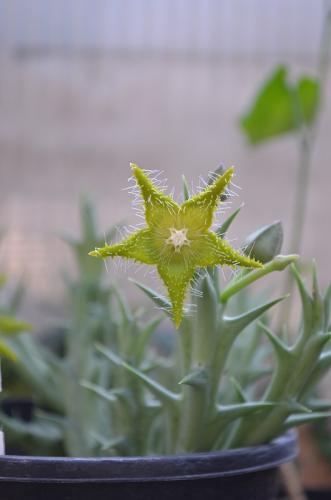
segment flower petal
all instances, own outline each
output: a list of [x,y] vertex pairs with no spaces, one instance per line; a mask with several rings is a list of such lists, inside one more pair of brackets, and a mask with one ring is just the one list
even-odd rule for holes
[[158,264],[158,271],[167,289],[172,306],[172,311],[173,319],[177,328],[178,328],[182,320],[184,303],[188,287],[195,271],[194,267],[188,267],[184,264],[178,263]]
[[203,244],[201,244],[201,250],[198,255],[196,263],[197,266],[201,267],[217,265],[223,265],[234,266],[239,265],[243,267],[254,268],[259,268],[264,266],[259,262],[242,254],[233,248],[231,246],[227,241],[218,237],[215,233],[208,231],[203,237]]
[[131,164],[132,171],[140,190],[144,203],[146,223],[151,227],[155,224],[159,229],[169,224],[169,219],[173,220],[176,215],[179,211],[179,206],[171,197],[166,195],[155,186],[145,172],[136,165],[135,164]]
[[234,172],[233,166],[232,168],[227,169],[225,173],[217,178],[213,183],[209,185],[201,192],[184,202],[181,207],[181,217],[187,221],[187,227],[197,231],[207,230],[211,226],[214,213],[220,201],[220,197],[226,187],[230,182]]
[[134,233],[124,240],[117,244],[111,245],[106,245],[101,248],[97,248],[93,251],[89,253],[89,255],[102,258],[119,256],[135,260],[136,261],[147,264],[157,264],[157,256],[154,255],[153,247],[151,243],[151,235],[150,231],[147,227],[146,229],[142,229]]

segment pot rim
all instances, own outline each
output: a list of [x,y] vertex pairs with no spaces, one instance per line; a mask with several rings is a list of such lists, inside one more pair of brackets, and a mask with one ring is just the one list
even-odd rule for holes
[[176,455],[120,457],[79,458],[20,456],[0,455],[0,481],[37,482],[80,482],[127,482],[168,481],[211,478],[242,475],[274,468],[296,457],[298,452],[297,435],[295,431],[291,431],[278,437],[270,443],[265,445],[214,452],[207,452]]

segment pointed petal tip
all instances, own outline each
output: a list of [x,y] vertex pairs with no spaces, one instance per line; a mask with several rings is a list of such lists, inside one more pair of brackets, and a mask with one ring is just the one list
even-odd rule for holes
[[135,163],[130,163],[131,170],[133,175],[137,181],[138,185],[142,186],[147,183],[148,184],[150,184],[149,188],[153,187],[152,186],[151,182],[147,173]]
[[235,168],[236,167],[232,166],[227,169],[226,170],[223,175],[220,176],[222,177],[226,177],[228,179],[228,183],[230,183],[233,176],[235,172]]
[[249,268],[263,268],[264,266],[264,264],[258,260],[252,257],[247,256],[247,258],[244,254],[243,256],[240,252],[240,256],[244,258],[244,261],[242,262],[239,261],[238,264],[239,267],[242,266]]
[[140,175],[145,173],[144,172],[143,169],[142,169],[136,164],[132,162],[130,162],[130,167],[133,174],[136,178]]
[[248,268],[257,269],[255,268],[260,269],[264,267],[264,264],[261,262],[252,258],[248,257],[248,259],[245,264],[245,262],[239,262],[238,264],[239,266],[243,266]]
[[99,257],[100,255],[99,249],[96,248],[95,250],[89,252],[88,255],[94,257]]
[[143,173],[142,169],[136,164],[132,162],[130,162],[130,167],[133,175],[136,179],[138,182],[138,177]]
[[178,330],[181,324],[182,320],[182,311],[173,311],[173,313],[172,317],[176,330]]
[[221,183],[223,184],[222,191],[223,192],[229,184],[230,184],[235,172],[235,168],[232,166],[231,166],[221,175],[217,178],[215,182],[216,184]]
[[174,323],[176,330],[178,330],[181,324],[182,319],[180,318],[175,319],[174,317]]

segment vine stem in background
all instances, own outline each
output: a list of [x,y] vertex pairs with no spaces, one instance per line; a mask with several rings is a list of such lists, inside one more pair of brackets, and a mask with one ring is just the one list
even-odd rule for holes
[[[292,227],[290,247],[290,252],[299,252],[300,250],[306,213],[306,204],[308,192],[312,159],[312,150],[317,135],[319,113],[314,125],[309,130],[304,126],[301,127],[301,132],[299,138],[299,155],[298,164],[295,202],[292,223]],[[319,111],[321,110],[325,95],[325,90],[328,78],[331,40],[331,7],[329,6],[326,12],[321,41],[317,73],[320,85],[320,94]],[[296,470],[292,463],[288,464],[283,464],[280,469],[284,485],[291,500],[307,500],[300,483],[300,479]],[[294,282],[292,274],[287,271],[284,288],[290,295],[289,299],[283,302],[281,306],[280,321],[277,331],[281,331],[282,326],[290,314],[291,306],[291,300]]]
[[[312,154],[317,132],[319,121],[320,111],[324,102],[325,92],[328,76],[330,57],[331,35],[331,7],[327,7],[321,40],[317,71],[317,76],[320,88],[319,99],[319,107],[317,116],[314,125],[309,128],[305,126],[300,116],[300,110],[298,110],[298,119],[301,123],[298,141],[298,162],[295,199],[292,221],[292,225],[290,245],[290,252],[299,253],[302,243],[309,187],[310,176],[312,164]],[[278,330],[280,330],[286,319],[289,316],[291,307],[291,299],[284,302],[280,316],[280,321]],[[293,286],[293,278],[291,273],[287,273],[284,285],[284,290],[292,296]]]

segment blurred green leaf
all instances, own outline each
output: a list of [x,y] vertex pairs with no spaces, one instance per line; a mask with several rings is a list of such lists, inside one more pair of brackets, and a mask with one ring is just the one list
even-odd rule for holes
[[30,331],[32,330],[32,326],[28,323],[23,321],[16,320],[16,319],[10,316],[4,315],[0,315],[0,333],[6,335],[10,335],[18,333],[24,331]]
[[217,228],[215,232],[220,238],[224,238],[227,231],[241,210],[243,206],[244,205],[240,205],[235,211],[230,214],[220,227]]
[[189,199],[190,195],[189,188],[187,182],[187,181],[184,175],[182,177],[182,185],[183,197],[185,201]]
[[322,419],[329,418],[331,417],[331,413],[329,412],[313,412],[309,413],[296,415],[291,415],[286,421],[284,425],[285,429],[287,429],[298,426],[303,424],[310,423]]
[[96,342],[96,349],[104,355],[113,363],[117,366],[121,366],[143,383],[156,398],[166,404],[170,404],[172,405],[180,401],[180,395],[169,390],[161,384],[151,378],[140,370],[130,365],[123,360],[109,349],[106,348],[100,344]]
[[117,228],[113,227],[103,234],[99,233],[96,217],[94,204],[86,196],[82,196],[80,203],[80,218],[81,234],[79,239],[74,238],[69,234],[61,234],[61,239],[71,246],[79,272],[80,280],[91,287],[101,283],[103,274],[105,269],[104,262],[89,258],[88,252],[95,246],[103,246],[108,241],[112,240],[116,234]]
[[131,279],[129,280],[138,286],[137,287],[141,289],[150,299],[152,299],[156,306],[163,310],[170,316],[171,316],[171,305],[168,299],[164,297],[157,292],[151,288],[135,280]]
[[301,103],[304,121],[309,124],[313,122],[318,108],[319,103],[320,89],[320,84],[318,80],[314,78],[306,76],[302,76],[299,80],[297,84],[297,90],[299,98],[299,103]]
[[3,357],[15,362],[17,358],[15,352],[4,342],[0,340],[0,358]]
[[290,83],[287,78],[288,74],[288,69],[284,66],[279,66],[272,74],[262,86],[258,92],[250,109],[240,120],[241,125],[251,144],[257,144],[273,137],[295,131],[304,123],[308,125],[314,121],[318,107],[320,86],[318,80],[304,75],[295,83]]
[[117,400],[116,392],[115,394],[114,391],[110,390],[106,390],[106,389],[96,384],[94,384],[86,380],[81,380],[81,385],[95,394],[100,397],[106,400],[107,401],[113,402]]
[[16,285],[13,290],[8,301],[8,309],[11,314],[14,314],[20,307],[23,301],[24,296],[25,292],[25,286],[23,280],[20,280]]

